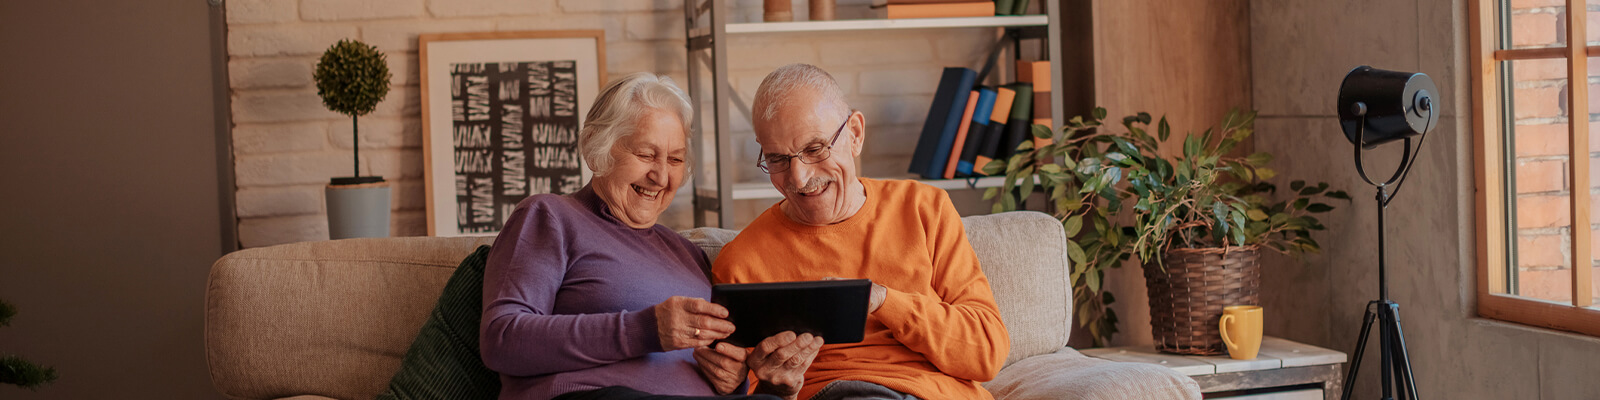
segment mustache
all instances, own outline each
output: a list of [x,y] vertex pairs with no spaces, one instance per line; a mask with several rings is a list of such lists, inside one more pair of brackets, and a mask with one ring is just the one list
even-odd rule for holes
[[818,189],[832,182],[833,180],[822,177],[812,177],[807,183],[807,184],[799,188],[790,187],[790,192],[810,192]]

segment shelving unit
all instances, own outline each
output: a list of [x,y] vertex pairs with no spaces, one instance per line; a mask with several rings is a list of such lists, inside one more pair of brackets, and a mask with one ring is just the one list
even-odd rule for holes
[[[1015,29],[1022,38],[1046,38],[1046,59],[1054,61],[1051,76],[1052,120],[1065,121],[1061,63],[1064,58],[1061,43],[1062,9],[1057,2],[1041,2],[1045,15],[910,19],[880,19],[759,23],[727,23],[727,0],[684,1],[688,57],[687,90],[692,102],[706,111],[697,113],[691,125],[695,132],[691,145],[698,158],[693,178],[694,226],[733,227],[733,203],[740,200],[781,198],[781,194],[767,182],[732,182],[734,163],[722,161],[735,159],[730,121],[736,100],[741,111],[748,115],[748,107],[737,98],[729,81],[728,40],[741,35],[847,31],[977,28],[994,28],[998,32]],[[1002,186],[1004,177],[987,177],[978,179],[920,180],[927,184],[947,190],[960,190]],[[1000,63],[995,69],[1012,68],[1011,63]]]

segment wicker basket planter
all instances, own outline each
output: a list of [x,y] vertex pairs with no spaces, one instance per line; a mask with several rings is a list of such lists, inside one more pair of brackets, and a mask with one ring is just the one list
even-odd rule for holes
[[1156,263],[1148,263],[1143,266],[1149,297],[1152,328],[1156,349],[1163,352],[1190,355],[1217,355],[1226,354],[1217,324],[1225,306],[1238,305],[1259,305],[1260,272],[1258,262],[1258,249],[1236,249],[1225,252],[1218,248],[1205,249],[1174,249],[1164,252],[1165,272]]

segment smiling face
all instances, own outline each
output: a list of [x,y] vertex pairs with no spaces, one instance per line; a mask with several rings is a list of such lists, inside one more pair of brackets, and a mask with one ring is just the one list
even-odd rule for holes
[[590,183],[614,216],[630,227],[644,229],[655,225],[660,214],[669,207],[686,171],[687,144],[683,125],[678,116],[670,112],[654,109],[642,115],[632,134],[618,140],[610,150],[614,162],[611,170],[604,175],[594,177]]
[[[753,123],[764,158],[794,155],[828,144],[835,132],[841,132],[828,151],[829,157],[814,164],[808,164],[797,158],[789,160],[789,169],[769,174],[770,181],[786,198],[780,209],[792,220],[805,225],[821,226],[842,222],[855,214],[865,202],[864,189],[859,181],[855,157],[859,155],[864,132],[864,115],[841,108],[811,90],[796,90],[770,118],[757,118]],[[843,131],[835,130],[843,124]]]

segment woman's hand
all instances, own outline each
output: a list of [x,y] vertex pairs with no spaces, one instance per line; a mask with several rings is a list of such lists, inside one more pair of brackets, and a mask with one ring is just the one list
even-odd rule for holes
[[707,346],[719,339],[725,338],[734,331],[734,325],[724,319],[729,315],[726,308],[699,298],[675,296],[654,306],[654,311],[657,321],[657,331],[663,351],[672,351],[682,349]]
[[725,395],[729,394],[739,387],[745,380],[749,370],[745,363],[748,351],[744,349],[728,343],[717,343],[715,347],[698,347],[693,350],[693,355],[697,362],[699,371],[712,386],[718,395]]
[[806,334],[796,335],[790,331],[785,331],[762,341],[746,358],[746,364],[755,374],[759,382],[756,389],[757,393],[777,395],[789,399],[795,398],[804,383],[804,372],[809,368],[824,342],[822,338]]

